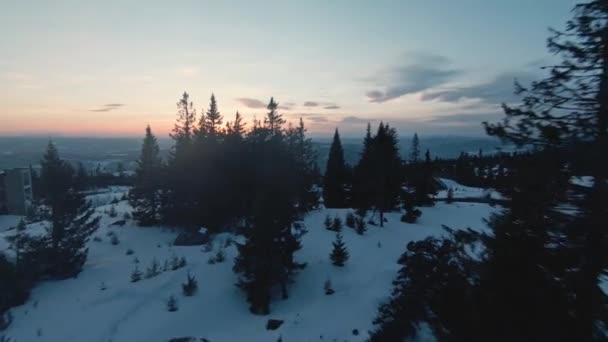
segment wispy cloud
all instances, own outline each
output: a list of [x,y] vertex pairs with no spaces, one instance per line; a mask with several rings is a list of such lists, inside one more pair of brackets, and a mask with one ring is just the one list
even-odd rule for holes
[[314,101],[305,101],[303,104],[304,107],[315,107],[319,106],[319,103]]
[[243,105],[248,108],[256,109],[265,108],[267,107],[267,104],[259,100],[251,98],[237,98],[236,101],[237,101]]
[[518,99],[514,94],[514,83],[516,79],[524,84],[528,83],[536,77],[532,72],[515,71],[510,72],[505,72],[498,75],[488,82],[466,87],[458,87],[449,89],[437,90],[431,90],[424,93],[421,98],[424,101],[438,100],[444,102],[457,102],[463,99],[479,99],[483,102],[492,104],[496,104],[504,102],[514,101]]
[[322,108],[329,110],[331,110],[340,109],[341,107],[337,105],[333,104],[329,105],[326,105],[326,106]]
[[107,112],[120,109],[122,107],[124,107],[124,104],[118,103],[108,103],[110,104],[106,104],[99,108],[94,109],[90,109],[89,111],[94,112]]
[[416,53],[409,55],[409,61],[405,64],[392,67],[386,72],[384,72],[372,78],[377,87],[366,92],[369,101],[375,103],[381,103],[396,99],[405,95],[421,92],[441,85],[452,79],[455,76],[462,73],[462,70],[446,67],[451,62],[448,58],[440,55]]

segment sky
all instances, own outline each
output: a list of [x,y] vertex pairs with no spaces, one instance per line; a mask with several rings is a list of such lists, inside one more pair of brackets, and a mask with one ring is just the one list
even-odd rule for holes
[[215,94],[224,120],[232,120],[237,109],[246,119],[262,118],[271,95],[280,105],[281,111],[290,122],[303,118],[311,136],[329,135],[337,126],[343,135],[360,136],[367,122],[388,122],[402,134],[419,134],[483,135],[481,121],[501,118],[500,103],[518,101],[512,94],[514,78],[525,83],[540,77],[540,66],[550,63],[552,57],[545,48],[549,27],[562,29],[576,0],[418,0],[196,1],[60,1],[0,0],[0,135],[142,136],[147,123],[158,136],[166,136],[173,126],[176,113],[176,103],[184,91],[189,93],[198,112],[207,108],[211,94]]

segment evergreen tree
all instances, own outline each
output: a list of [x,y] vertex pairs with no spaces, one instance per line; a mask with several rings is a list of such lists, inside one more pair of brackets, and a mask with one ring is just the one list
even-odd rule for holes
[[346,203],[347,169],[344,158],[344,154],[339,135],[338,129],[336,128],[334,135],[333,141],[330,148],[325,174],[323,180],[323,193],[325,206],[328,208],[336,208],[345,207]]
[[280,136],[282,131],[282,127],[286,122],[282,115],[283,114],[278,113],[278,103],[275,102],[273,97],[271,97],[270,101],[267,107],[268,112],[264,120],[264,127],[268,129],[271,137]]
[[371,209],[373,192],[374,187],[372,173],[372,149],[373,139],[371,131],[371,126],[368,122],[363,143],[363,147],[358,164],[354,167],[353,182],[353,203],[356,208],[363,210]]
[[188,93],[184,92],[181,99],[177,103],[178,112],[177,115],[177,119],[172,132],[171,137],[175,140],[176,144],[174,153],[177,154],[182,144],[187,145],[191,143],[195,129],[196,111],[190,98]]
[[412,184],[414,188],[414,205],[432,205],[434,201],[432,195],[436,194],[433,173],[433,168],[432,161],[430,157],[430,151],[427,149],[425,153],[425,160],[423,164],[416,164],[410,165],[411,170],[410,175]]
[[196,192],[201,190],[198,186],[197,161],[194,156],[195,144],[194,137],[196,133],[197,141],[206,134],[201,126],[195,130],[196,111],[188,93],[184,92],[181,99],[177,103],[177,119],[173,130],[170,136],[175,141],[168,160],[168,165],[162,201],[162,215],[166,223],[195,227],[198,201]]
[[160,189],[162,161],[158,144],[156,138],[148,124],[146,131],[141,150],[140,156],[138,160],[134,185],[129,192],[129,200],[130,204],[133,208],[133,217],[140,225],[145,226],[153,225],[159,222],[160,218]]
[[35,266],[41,268],[41,275],[56,278],[65,278],[77,275],[81,270],[86,260],[88,250],[85,245],[89,237],[98,227],[99,217],[94,216],[94,210],[84,196],[72,187],[74,170],[64,161],[60,159],[57,149],[50,141],[42,161],[42,174],[46,180],[50,178],[57,180],[51,184],[47,183],[45,204],[50,210],[49,220],[50,224],[48,235],[42,237],[39,241],[34,243],[42,248],[35,248],[40,264]]
[[89,185],[89,177],[88,172],[82,162],[79,162],[78,165],[77,173],[75,183],[76,181],[76,187],[79,191],[83,191],[88,189]]
[[412,139],[411,147],[410,152],[410,160],[409,160],[411,164],[415,164],[419,162],[420,158],[420,147],[418,135],[419,134],[415,133]]
[[28,239],[26,232],[26,225],[25,220],[21,219],[18,224],[15,228],[15,233],[13,236],[7,237],[7,240],[10,244],[10,249],[14,251],[15,255],[15,266],[18,270],[21,266],[21,262],[25,253],[26,246]]
[[300,192],[299,181],[285,175],[299,175],[297,159],[292,153],[276,121],[263,128],[256,124],[247,137],[248,153],[252,160],[249,173],[251,188],[244,194],[251,199],[247,221],[249,228],[245,230],[246,243],[237,245],[239,254],[235,260],[234,271],[239,274],[238,286],[246,291],[251,311],[256,314],[269,314],[272,289],[279,287],[285,299],[288,295],[287,287],[295,273],[304,266],[294,260],[294,252],[300,248],[300,236],[303,232],[294,222],[298,213],[297,203]]
[[597,161],[589,170],[594,180],[592,190],[582,195],[584,200],[571,199],[579,205],[580,210],[567,230],[567,239],[565,243],[560,241],[558,250],[564,254],[566,272],[565,277],[569,294],[573,301],[573,313],[577,321],[577,341],[606,340],[607,336],[604,328],[608,322],[607,296],[599,287],[601,274],[608,266],[608,232],[605,228],[608,217],[608,209],[605,204],[608,200],[608,164],[604,156],[608,143],[608,55],[605,50],[608,45],[608,6],[604,0],[594,0],[575,5],[573,12],[573,17],[567,24],[565,31],[553,30],[547,44],[549,51],[560,57],[561,61],[549,67],[549,76],[526,87],[516,83],[517,93],[523,96],[522,105],[514,107],[504,105],[506,116],[502,123],[485,125],[489,133],[519,144],[532,144],[538,147],[561,148],[574,145],[587,146],[581,152]]
[[336,235],[336,238],[334,242],[332,242],[333,248],[330,254],[330,258],[335,266],[343,267],[345,263],[349,258],[349,254],[344,242],[343,242],[341,233],[338,232]]
[[213,93],[211,96],[209,109],[207,111],[204,120],[201,116],[202,129],[211,137],[215,138],[219,133],[221,129],[223,118],[218,109],[216,99]]

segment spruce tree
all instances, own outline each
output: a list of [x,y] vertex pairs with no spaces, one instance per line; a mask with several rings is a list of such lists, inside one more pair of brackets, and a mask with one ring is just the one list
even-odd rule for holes
[[160,150],[156,138],[148,124],[142,145],[140,157],[137,161],[137,166],[134,184],[129,193],[129,202],[133,209],[133,217],[141,226],[149,226],[158,223],[160,219],[160,207],[161,203],[160,190],[161,181],[162,161],[160,154]]
[[191,101],[188,93],[184,92],[181,98],[176,105],[178,110],[177,119],[171,134],[171,137],[175,140],[176,144],[174,153],[178,153],[182,144],[187,145],[191,143],[194,133],[195,128],[196,112],[192,101]]
[[75,276],[80,272],[86,260],[88,250],[85,245],[89,237],[97,228],[100,217],[95,215],[94,210],[84,196],[72,187],[74,170],[64,161],[60,159],[57,149],[50,141],[42,161],[42,174],[46,177],[52,176],[57,181],[52,184],[48,184],[46,189],[47,197],[44,203],[50,210],[49,223],[50,221],[49,233],[40,240],[44,250],[39,250],[45,257],[40,259],[43,274],[55,278],[65,278]]
[[415,164],[419,162],[420,158],[420,145],[418,135],[419,134],[415,133],[412,139],[412,141],[410,151],[410,158],[409,160],[411,164]]
[[203,123],[202,123],[204,131],[211,137],[215,138],[220,132],[223,119],[222,115],[220,114],[214,94],[212,94],[210,99],[210,103],[209,108],[206,113]]
[[564,254],[566,272],[565,276],[568,292],[573,301],[573,313],[577,321],[577,340],[604,340],[607,335],[602,327],[608,324],[607,296],[599,287],[602,272],[608,267],[608,232],[605,228],[608,217],[608,209],[605,204],[608,200],[608,164],[604,156],[608,145],[608,55],[607,51],[608,41],[608,6],[604,0],[593,0],[576,5],[573,10],[573,18],[569,20],[564,31],[553,30],[547,44],[549,51],[558,56],[561,60],[548,68],[549,72],[547,77],[528,86],[517,84],[516,91],[523,96],[522,106],[503,106],[507,117],[499,124],[485,124],[489,133],[520,145],[532,144],[538,148],[564,148],[574,146],[581,155],[587,155],[596,161],[589,169],[594,181],[591,190],[582,194],[575,194],[571,201],[578,204],[579,211],[566,231],[567,240],[558,242],[558,251]]
[[345,244],[342,239],[342,235],[339,231],[336,235],[336,238],[334,242],[332,242],[333,248],[330,254],[330,258],[335,266],[343,267],[345,263],[349,258],[349,254]]
[[272,96],[267,107],[268,111],[267,115],[264,119],[264,127],[268,129],[271,137],[280,136],[282,131],[282,127],[286,122],[282,115],[278,111],[278,103],[275,102]]
[[330,149],[325,174],[323,180],[323,194],[325,207],[330,208],[341,208],[346,206],[346,201],[347,195],[346,191],[347,183],[347,169],[344,158],[344,154],[339,135],[338,129],[336,128]]

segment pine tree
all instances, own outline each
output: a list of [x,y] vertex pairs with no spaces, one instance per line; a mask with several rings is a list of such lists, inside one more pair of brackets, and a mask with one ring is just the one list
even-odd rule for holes
[[[297,271],[305,266],[295,261],[294,254],[301,247],[300,238],[303,233],[302,226],[293,224],[298,215],[297,203],[300,192],[300,182],[284,175],[299,175],[297,158],[292,152],[279,126],[260,127],[254,123],[254,128],[247,137],[248,151],[252,161],[249,173],[251,189],[240,195],[249,197],[251,202],[247,216],[247,224],[249,228],[245,230],[246,242],[237,246],[239,253],[235,261],[234,270],[239,276],[238,286],[246,291],[251,313],[264,315],[269,313],[272,290],[278,287],[284,298],[288,298],[288,285]],[[270,135],[271,127],[274,131],[274,136]]]
[[209,109],[207,110],[204,121],[202,121],[203,128],[206,133],[211,137],[215,138],[219,133],[221,129],[223,118],[218,109],[216,99],[213,93],[211,96]]
[[176,122],[172,132],[171,136],[176,142],[176,153],[181,144],[187,145],[191,143],[194,134],[196,115],[196,111],[191,101],[188,93],[184,92],[181,99],[177,103],[178,112]]
[[280,136],[282,131],[282,127],[286,122],[282,115],[283,114],[278,113],[278,103],[275,102],[273,97],[271,97],[270,101],[267,107],[268,112],[264,120],[264,127],[268,129],[271,137]]
[[343,267],[345,263],[349,258],[349,254],[344,242],[343,242],[341,233],[338,232],[336,235],[336,238],[334,242],[332,242],[333,248],[330,254],[330,258],[335,266]]
[[159,222],[160,218],[160,188],[162,164],[162,160],[160,156],[160,150],[156,138],[148,124],[146,131],[141,150],[140,158],[137,161],[137,166],[135,180],[134,184],[129,193],[129,201],[134,210],[133,217],[140,225],[145,226],[153,225]]
[[573,17],[567,24],[565,31],[553,30],[547,44],[549,51],[558,56],[561,60],[548,68],[549,76],[526,87],[516,83],[516,92],[523,96],[522,106],[504,106],[506,117],[500,124],[486,124],[487,132],[517,144],[532,144],[538,148],[563,148],[567,146],[587,146],[581,154],[588,155],[597,162],[589,169],[595,181],[591,190],[583,195],[583,200],[572,199],[581,209],[567,230],[568,239],[564,242],[559,241],[557,251],[563,252],[566,265],[561,266],[568,270],[565,278],[577,323],[577,340],[606,340],[606,332],[597,326],[605,326],[608,321],[607,297],[599,287],[601,274],[608,266],[608,257],[605,252],[608,248],[608,232],[605,228],[608,217],[608,209],[605,204],[608,200],[608,164],[604,156],[608,145],[608,55],[606,48],[608,44],[608,7],[604,0],[595,0],[575,5],[573,12]]
[[339,135],[338,129],[336,128],[334,135],[333,141],[330,148],[325,174],[323,180],[323,193],[325,206],[328,208],[340,208],[345,206],[347,196],[346,192],[347,180],[347,169],[344,158],[344,154]]
[[42,273],[53,278],[65,278],[77,275],[81,270],[86,260],[88,250],[85,245],[89,237],[97,228],[100,217],[94,216],[95,212],[89,203],[82,194],[72,188],[74,170],[60,158],[57,149],[50,142],[42,161],[42,173],[46,179],[52,175],[56,182],[51,185],[47,185],[45,205],[50,209],[50,234],[42,238],[41,242],[45,248],[39,252],[45,256],[42,266]]
[[418,135],[419,134],[415,133],[412,139],[411,147],[410,152],[410,160],[409,160],[411,164],[415,164],[419,162],[420,158],[420,147]]
[[76,188],[81,191],[87,190],[89,186],[89,178],[88,173],[83,163],[79,161],[78,166],[78,168],[76,178]]

